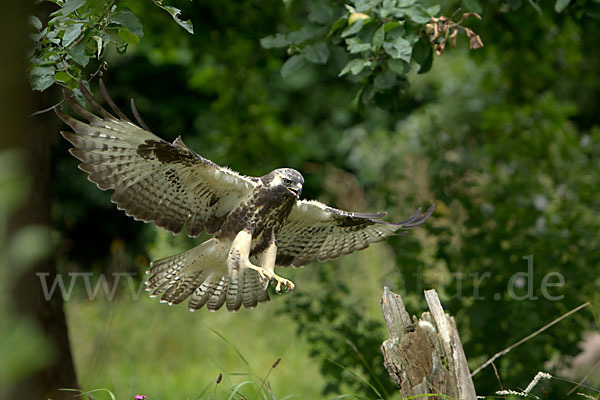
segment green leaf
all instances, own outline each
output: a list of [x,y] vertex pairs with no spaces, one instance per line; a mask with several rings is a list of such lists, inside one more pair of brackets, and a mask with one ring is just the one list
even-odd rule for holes
[[81,69],[76,66],[70,66],[69,71],[70,76],[71,74],[71,79],[65,82],[65,83],[71,90],[77,88],[78,86],[78,81],[82,76]]
[[426,10],[429,15],[434,16],[438,15],[439,14],[441,10],[441,6],[438,4],[435,5],[430,7],[429,6]]
[[329,5],[325,2],[319,1],[311,3],[311,11],[308,16],[308,19],[312,22],[322,24],[326,24],[333,19],[334,15],[334,9]]
[[171,6],[166,6],[162,5],[162,0],[153,0],[154,4],[166,11],[170,14],[175,22],[182,27],[189,33],[192,34],[194,33],[193,28],[193,23],[189,20],[185,20],[181,19],[181,10]]
[[302,54],[298,54],[291,57],[284,63],[282,67],[280,72],[282,77],[286,78],[303,68],[307,65],[306,57]]
[[264,37],[260,39],[260,43],[262,47],[266,49],[275,48],[284,48],[290,45],[292,43],[285,37],[287,36],[281,33],[277,33],[277,34]]
[[363,41],[358,38],[354,37],[346,39],[346,43],[348,51],[352,54],[354,54],[371,49],[371,44],[363,42]]
[[55,72],[55,70],[54,66],[36,66],[31,70],[30,75],[37,76],[43,76],[48,75],[53,76]]
[[362,85],[354,97],[351,103],[351,107],[355,109],[356,108],[358,107],[358,103],[361,97],[362,93],[366,86],[366,84]]
[[555,5],[555,10],[557,13],[561,13],[565,8],[567,8],[571,1],[572,0],[556,0]]
[[379,13],[380,17],[384,19],[388,17],[393,11],[394,7],[397,3],[393,0],[383,0],[380,7],[379,8]]
[[381,0],[355,0],[354,3],[355,8],[356,12],[360,12],[362,13],[366,11],[370,11],[372,9],[376,6],[377,6],[380,1]]
[[324,41],[310,45],[306,46],[304,50],[305,54],[307,60],[313,63],[324,64],[326,63],[329,57],[330,53],[329,49]]
[[96,56],[99,60],[103,47],[103,41],[102,37],[98,36],[93,36],[92,38],[94,39],[96,43],[96,46],[97,52]]
[[389,21],[391,22],[386,22],[384,25],[383,24],[385,33],[387,33],[394,29],[395,29],[401,26],[401,24],[397,21]]
[[379,50],[381,47],[384,41],[385,35],[385,28],[382,24],[375,32],[373,36],[372,43],[375,50]]
[[403,75],[408,72],[410,68],[410,64],[404,61],[395,59],[389,59],[387,62],[388,68],[393,71],[397,74],[399,75]]
[[479,2],[479,0],[461,0],[462,4],[464,8],[468,11],[479,13],[479,14],[482,13],[482,7]]
[[35,28],[39,31],[40,30],[42,29],[42,23],[38,17],[31,15],[28,18],[28,22]]
[[69,82],[72,79],[70,75],[65,71],[58,71],[54,76],[54,80],[58,82],[65,83]]
[[139,45],[140,41],[140,37],[132,33],[128,28],[123,27],[119,29],[118,34],[119,38],[121,39],[123,43],[130,44]]
[[426,40],[421,40],[417,42],[413,48],[413,52],[412,57],[414,61],[420,65],[419,74],[425,73],[431,68],[433,59],[433,50],[430,42]]
[[[85,105],[83,106],[88,105],[88,102],[79,88],[77,83],[77,87],[73,88],[72,89],[72,93],[74,97],[80,104]],[[85,87],[89,90],[89,86],[90,86],[88,81],[84,79],[82,79],[82,81]]]
[[89,57],[86,53],[85,48],[85,42],[81,42],[72,48],[67,50],[67,52],[75,62],[83,67],[86,67],[89,61]]
[[66,29],[62,39],[62,43],[63,47],[67,47],[70,45],[80,36],[82,29],[83,24],[79,23],[80,24],[76,24],[68,25]]
[[410,62],[412,53],[412,48],[409,42],[405,39],[401,37],[397,37],[393,42],[384,42],[383,47],[386,53],[390,55],[393,59],[400,59],[407,62]]
[[107,46],[111,43],[112,40],[110,35],[106,33],[102,35],[102,50],[105,51],[106,51]]
[[377,75],[374,80],[374,85],[376,89],[384,90],[392,87],[396,85],[397,79],[397,74],[391,70],[387,70]]
[[30,82],[33,90],[43,91],[48,88],[54,84],[54,78],[55,70],[54,66],[36,66],[30,73]]
[[433,50],[430,46],[427,56],[424,61],[423,63],[420,63],[420,67],[418,73],[418,74],[422,74],[427,72],[431,69],[433,61]]
[[359,19],[343,31],[341,35],[344,38],[355,34],[359,32],[363,27],[365,19]]
[[293,43],[300,44],[310,39],[323,35],[326,30],[324,28],[320,28],[312,26],[303,26],[302,28],[296,31],[292,32],[287,35],[287,39]]
[[142,24],[136,15],[132,11],[127,8],[120,8],[117,12],[112,18],[111,22],[118,24],[128,29],[131,33],[135,35],[139,38],[143,38],[143,28]]
[[[67,0],[62,7],[58,12],[62,15],[67,15],[73,12],[82,6],[86,3],[86,0]],[[54,13],[50,15],[54,15],[56,13]]]
[[402,9],[405,15],[411,20],[417,24],[424,24],[428,23],[431,19],[431,15],[422,7],[418,5],[414,5],[409,7],[403,8]]
[[339,29],[346,25],[347,25],[348,18],[344,16],[345,17],[342,17],[337,20],[336,21],[331,28],[328,34],[329,36],[336,32]]
[[355,58],[355,59],[350,60],[344,67],[338,76],[342,76],[350,72],[354,75],[358,75],[364,68],[366,66],[370,65],[370,61],[366,59],[359,58]]
[[46,35],[47,31],[47,28],[44,28],[44,29],[37,33],[33,33],[28,36],[32,39],[31,40],[37,45],[35,46],[40,46],[40,43],[37,43]]
[[364,90],[361,97],[361,100],[363,104],[367,104],[372,100],[374,96],[376,91],[374,86],[372,85],[367,85]]

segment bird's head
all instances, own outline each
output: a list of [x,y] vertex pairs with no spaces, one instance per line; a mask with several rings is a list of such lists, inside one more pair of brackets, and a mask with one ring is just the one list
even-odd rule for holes
[[298,199],[299,199],[302,189],[304,183],[304,179],[298,171],[288,168],[281,168],[273,171],[264,177],[263,178],[266,184],[273,188],[282,187],[291,193]]

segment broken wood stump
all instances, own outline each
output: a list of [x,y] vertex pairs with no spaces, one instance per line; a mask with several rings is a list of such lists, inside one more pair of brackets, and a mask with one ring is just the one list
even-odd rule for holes
[[403,303],[401,296],[384,287],[384,292],[381,304],[384,317],[391,337],[383,342],[382,347],[385,367],[398,387],[403,397],[438,394],[440,399],[475,400],[476,394],[458,331],[453,317],[445,313],[435,290],[425,290],[425,297],[430,311],[423,313],[420,320],[415,316],[411,319]]

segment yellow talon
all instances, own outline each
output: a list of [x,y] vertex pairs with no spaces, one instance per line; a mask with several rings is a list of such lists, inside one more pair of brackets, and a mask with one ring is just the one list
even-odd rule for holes
[[261,283],[264,288],[266,289],[269,283],[273,278],[274,274],[273,274],[266,270],[260,267],[253,265],[249,265],[248,268],[249,268],[256,271],[259,277]]
[[277,284],[275,290],[278,294],[281,290],[281,286],[285,287],[288,291],[290,291],[294,290],[295,286],[292,281],[286,279],[278,276],[274,274],[274,278],[277,282]]
[[266,290],[270,281],[275,280],[277,283],[275,290],[278,293],[282,291],[282,287],[290,291],[294,290],[295,286],[293,282],[287,279],[281,277],[263,268],[250,264],[252,265],[247,266],[248,268],[256,271],[262,284]]

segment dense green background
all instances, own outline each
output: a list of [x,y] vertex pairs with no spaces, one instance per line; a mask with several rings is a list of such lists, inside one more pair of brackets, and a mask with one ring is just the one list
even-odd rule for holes
[[[212,397],[214,379],[222,372],[225,380],[216,388],[217,398],[226,398],[240,382],[245,398],[252,398],[275,360],[283,358],[267,379],[276,399],[292,394],[304,399],[347,394],[367,397],[390,396],[395,390],[383,366],[379,346],[387,335],[377,304],[384,284],[403,295],[411,313],[423,311],[422,289],[437,288],[447,311],[455,317],[472,370],[496,353],[579,304],[590,300],[597,313],[600,305],[600,167],[600,70],[598,1],[577,1],[558,14],[553,2],[517,1],[463,2],[463,6],[482,13],[483,20],[468,23],[481,37],[486,47],[472,52],[463,36],[457,47],[434,59],[432,70],[424,74],[408,73],[408,85],[379,93],[367,104],[352,104],[360,85],[338,77],[339,65],[308,65],[284,79],[279,70],[288,57],[285,51],[261,48],[260,38],[303,25],[306,17],[301,2],[263,1],[173,1],[195,25],[191,36],[145,0],[123,1],[143,22],[144,34],[141,44],[124,55],[108,54],[104,80],[115,101],[124,108],[133,97],[143,118],[155,133],[170,141],[181,134],[188,145],[207,158],[249,175],[262,175],[282,165],[302,171],[307,182],[302,196],[354,211],[387,210],[391,219],[402,219],[418,208],[436,202],[438,208],[426,226],[357,254],[298,270],[282,270],[298,286],[294,293],[281,295],[251,311],[189,314],[183,305],[171,308],[143,296],[135,302],[125,281],[118,289],[116,301],[88,300],[81,280],[65,306],[72,348],[81,389],[107,388],[124,400],[142,392],[151,399]],[[54,244],[62,272],[143,272],[149,260],[181,251],[199,241],[171,235],[128,218],[109,202],[110,193],[102,192],[89,183],[67,151],[68,144],[60,140],[54,148],[52,206]],[[589,307],[496,361],[503,388],[523,388],[540,369],[565,376],[569,357],[576,354],[583,332],[600,329]],[[527,255],[533,255],[533,291],[537,299],[516,300],[507,289],[513,274],[527,270]],[[500,387],[491,367],[474,377],[478,395],[492,395]],[[565,285],[548,291],[560,301],[544,299],[540,288],[543,277],[552,271],[564,275]],[[551,398],[563,398],[572,385],[555,380],[542,383]],[[461,2],[442,2],[442,13],[449,16]],[[475,288],[475,277],[488,272],[490,277]]]

